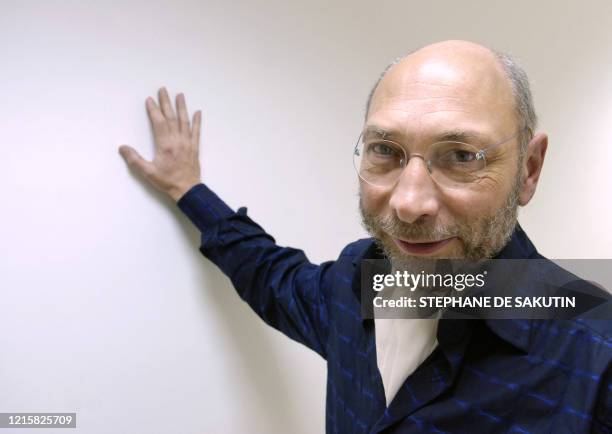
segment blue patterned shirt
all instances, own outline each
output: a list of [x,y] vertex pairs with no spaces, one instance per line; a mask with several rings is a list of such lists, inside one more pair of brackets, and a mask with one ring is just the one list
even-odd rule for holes
[[[327,363],[326,432],[343,434],[364,433],[612,433],[612,320],[483,320],[440,319],[437,333],[438,347],[405,381],[388,407],[376,359],[374,321],[362,318],[360,295],[360,260],[368,258],[380,258],[381,254],[372,238],[361,239],[346,246],[337,259],[317,265],[310,262],[302,250],[278,246],[273,238],[248,216],[245,206],[235,212],[204,184],[197,184],[179,200],[178,206],[201,231],[201,253],[218,266],[231,280],[238,294],[266,323],[320,354]],[[497,258],[542,258],[518,224],[512,237]]]

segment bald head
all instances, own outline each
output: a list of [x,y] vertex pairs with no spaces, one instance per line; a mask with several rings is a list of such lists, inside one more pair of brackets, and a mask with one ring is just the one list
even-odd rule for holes
[[[535,191],[547,146],[547,136],[541,132],[526,142],[523,132],[536,127],[526,76],[510,57],[473,43],[464,41],[446,41],[424,47],[398,60],[386,69],[371,93],[364,127],[353,157],[360,176],[360,206],[365,227],[379,242],[388,257],[397,260],[421,256],[477,259],[493,257],[509,239],[515,226],[518,206],[528,204]],[[434,250],[421,250],[423,242],[433,246]]]
[[369,95],[366,107],[366,120],[372,110],[380,103],[388,102],[390,98],[397,98],[415,96],[434,99],[441,96],[440,90],[453,88],[457,90],[455,98],[465,98],[469,101],[495,111],[499,115],[511,112],[517,129],[526,128],[520,139],[521,147],[525,147],[536,127],[537,120],[534,109],[527,76],[522,69],[510,56],[469,41],[449,40],[428,45],[397,59],[384,70]]

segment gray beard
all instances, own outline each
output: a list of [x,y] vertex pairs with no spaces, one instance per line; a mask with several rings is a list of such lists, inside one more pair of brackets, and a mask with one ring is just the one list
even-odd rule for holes
[[463,241],[465,249],[465,256],[461,258],[476,261],[494,257],[505,246],[511,237],[517,222],[518,214],[518,200],[522,182],[522,178],[517,176],[517,180],[504,205],[498,209],[494,213],[469,224],[465,222],[457,222],[453,226],[433,228],[417,222],[411,224],[403,222],[395,216],[387,217],[380,217],[369,213],[364,209],[362,201],[361,190],[359,192],[359,204],[363,227],[375,240],[377,244],[391,262],[394,269],[404,269],[408,266],[422,265],[423,260],[403,252],[390,240],[385,240],[385,233],[401,238],[440,239],[456,236]]

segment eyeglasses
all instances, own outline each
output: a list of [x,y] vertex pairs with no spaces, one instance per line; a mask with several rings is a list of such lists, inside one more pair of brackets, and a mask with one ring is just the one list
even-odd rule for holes
[[408,153],[404,147],[396,142],[382,138],[371,138],[365,139],[365,134],[361,133],[355,146],[353,154],[353,163],[360,178],[371,185],[381,187],[392,187],[397,183],[404,168],[411,157],[419,157],[425,162],[430,175],[435,182],[444,188],[465,188],[480,179],[484,173],[487,154],[493,149],[517,137],[521,130],[511,137],[482,149],[470,144],[457,141],[443,141],[434,143],[430,145],[424,155],[415,153]]

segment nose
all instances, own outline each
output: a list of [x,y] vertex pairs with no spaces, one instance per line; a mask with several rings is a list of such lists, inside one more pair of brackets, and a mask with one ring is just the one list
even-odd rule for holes
[[421,218],[428,219],[437,215],[440,208],[439,190],[428,172],[427,164],[421,156],[417,155],[412,155],[402,172],[399,179],[392,192],[389,203],[399,219],[408,223],[413,223]]

